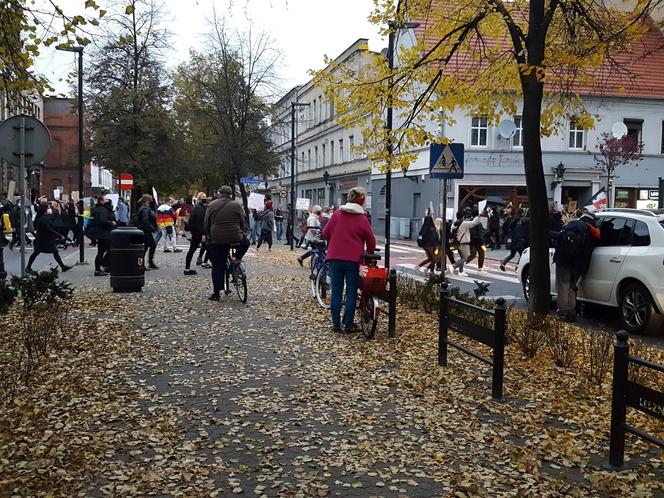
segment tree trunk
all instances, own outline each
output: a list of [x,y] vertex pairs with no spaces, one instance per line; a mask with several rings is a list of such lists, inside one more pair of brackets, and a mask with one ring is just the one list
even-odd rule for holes
[[246,189],[243,183],[239,182],[239,178],[238,177],[238,182],[242,199],[242,201],[245,211],[246,217],[247,215],[247,220],[250,220],[249,215],[250,215],[248,207],[248,198]]
[[550,305],[550,278],[548,220],[548,198],[543,167],[540,128],[540,122],[543,94],[543,86],[533,74],[522,77],[523,95],[523,151],[526,182],[528,190],[530,229],[530,256],[529,275],[530,279],[529,312],[533,314],[548,314]]
[[521,73],[520,78],[523,95],[523,147],[524,165],[529,204],[530,237],[529,294],[529,316],[532,321],[535,316],[549,314],[550,304],[550,284],[548,199],[542,158],[541,137],[541,114],[544,88],[542,79],[538,78],[538,69],[543,67],[545,43],[548,26],[545,19],[545,0],[531,0],[529,9],[528,34],[525,41],[528,67],[532,70],[528,73]]

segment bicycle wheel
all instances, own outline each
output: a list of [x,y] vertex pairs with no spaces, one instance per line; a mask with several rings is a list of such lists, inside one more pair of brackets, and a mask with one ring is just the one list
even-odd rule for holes
[[319,306],[325,309],[329,309],[331,302],[331,290],[329,268],[329,264],[324,264],[318,271],[315,282],[316,298]]
[[376,305],[375,299],[371,297],[366,298],[363,296],[360,301],[359,306],[361,327],[364,335],[368,339],[374,338],[377,324]]
[[246,303],[248,296],[248,291],[247,287],[246,274],[238,264],[233,264],[234,284],[239,298],[242,303]]

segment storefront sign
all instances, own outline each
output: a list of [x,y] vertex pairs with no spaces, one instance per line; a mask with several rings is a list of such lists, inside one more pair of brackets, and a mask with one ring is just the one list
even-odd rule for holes
[[659,191],[657,190],[649,190],[649,198],[651,199],[655,199],[655,200],[659,199]]

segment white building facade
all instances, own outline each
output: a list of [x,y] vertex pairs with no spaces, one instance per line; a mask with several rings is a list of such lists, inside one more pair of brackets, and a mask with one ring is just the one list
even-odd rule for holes
[[[362,133],[360,127],[344,128],[337,124],[334,106],[311,81],[293,89],[274,105],[276,120],[272,127],[275,147],[282,159],[279,174],[268,183],[278,206],[284,209],[290,203],[291,133],[291,102],[307,104],[296,108],[295,170],[296,178],[296,198],[309,198],[311,205],[336,206],[345,203],[350,189],[359,185],[369,190],[371,185],[371,164],[365,155],[358,155],[355,147],[362,143]],[[369,52],[367,39],[358,39],[334,61],[358,70],[366,63]]]

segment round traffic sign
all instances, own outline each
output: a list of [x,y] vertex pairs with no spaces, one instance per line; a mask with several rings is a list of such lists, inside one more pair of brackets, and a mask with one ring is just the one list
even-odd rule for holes
[[19,165],[20,159],[20,134],[22,124],[25,128],[25,165],[28,166],[39,164],[46,156],[50,147],[51,141],[50,133],[44,124],[35,118],[25,115],[18,115],[9,118],[0,125],[0,158],[5,160],[9,163],[15,165]]

